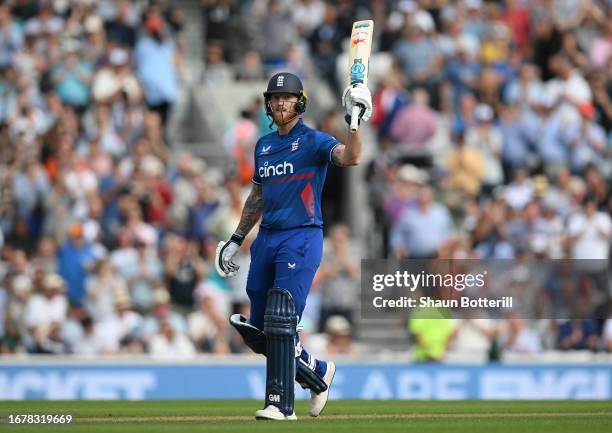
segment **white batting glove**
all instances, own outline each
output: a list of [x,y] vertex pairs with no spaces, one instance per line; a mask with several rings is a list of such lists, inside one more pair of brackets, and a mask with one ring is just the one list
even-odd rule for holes
[[217,245],[215,261],[215,267],[219,275],[224,278],[235,276],[240,267],[232,260],[238,251],[245,237],[234,233],[231,238],[227,242],[221,241]]
[[372,98],[369,88],[364,84],[359,83],[357,84],[347,86],[343,92],[342,101],[343,106],[349,116],[352,114],[353,105],[359,104],[361,108],[359,119],[365,121],[369,120],[372,114]]

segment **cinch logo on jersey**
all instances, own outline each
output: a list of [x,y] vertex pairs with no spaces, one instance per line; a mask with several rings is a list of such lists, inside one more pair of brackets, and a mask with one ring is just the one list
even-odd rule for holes
[[265,165],[258,168],[258,173],[261,178],[266,178],[270,177],[290,174],[294,174],[293,164],[286,161],[284,161],[276,165],[271,165],[267,162],[263,163]]

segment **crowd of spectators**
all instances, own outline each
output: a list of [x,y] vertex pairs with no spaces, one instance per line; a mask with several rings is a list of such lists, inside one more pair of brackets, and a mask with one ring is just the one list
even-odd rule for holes
[[[344,198],[351,187],[368,190],[371,230],[359,234],[340,224],[329,224],[323,263],[315,279],[303,321],[305,333],[327,332],[322,349],[334,353],[356,353],[351,336],[359,326],[359,257],[518,259],[593,259],[602,266],[584,271],[571,288],[575,303],[585,307],[572,320],[549,327],[517,317],[507,319],[494,331],[483,325],[442,326],[443,349],[452,341],[475,341],[460,334],[484,335],[507,351],[536,352],[544,348],[612,350],[612,319],[589,321],[581,317],[609,307],[612,178],[612,5],[604,0],[456,0],[343,1],[304,0],[202,1],[204,38],[203,81],[210,86],[264,80],[273,72],[284,68],[339,93],[344,85],[337,65],[354,19],[374,18],[376,27],[373,62],[387,58],[389,67],[373,81],[374,116],[369,126],[375,138],[362,184],[348,185],[343,170],[330,169],[324,211],[334,223],[343,220]],[[105,354],[146,352],[159,356],[189,356],[195,352],[229,353],[246,351],[226,320],[232,312],[249,312],[244,288],[251,238],[245,241],[238,260],[242,270],[234,280],[221,280],[211,266],[217,240],[227,238],[236,227],[253,168],[249,153],[258,136],[269,129],[260,100],[247,107],[227,133],[224,145],[235,161],[233,176],[209,166],[208,161],[173,147],[166,129],[182,86],[184,13],[170,1],[6,0],[0,4],[0,344],[1,352]],[[314,119],[320,128],[342,138],[344,129],[339,109]],[[416,337],[422,328],[417,321],[408,326]]]

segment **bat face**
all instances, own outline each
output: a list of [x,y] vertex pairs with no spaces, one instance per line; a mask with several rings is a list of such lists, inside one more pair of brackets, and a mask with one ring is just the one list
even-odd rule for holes
[[362,83],[367,83],[368,69],[368,64],[371,50],[373,29],[374,24],[372,20],[354,22],[350,40],[349,53],[349,78],[351,84]]

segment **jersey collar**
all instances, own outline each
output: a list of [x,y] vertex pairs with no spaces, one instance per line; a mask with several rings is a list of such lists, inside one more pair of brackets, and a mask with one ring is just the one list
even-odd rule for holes
[[302,118],[300,117],[297,122],[294,126],[289,132],[289,133],[285,135],[280,135],[277,130],[277,136],[281,138],[284,138],[293,136],[300,132],[304,127],[305,129],[305,125]]

